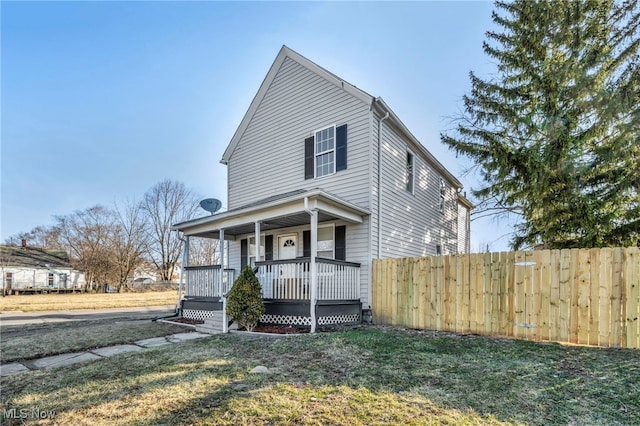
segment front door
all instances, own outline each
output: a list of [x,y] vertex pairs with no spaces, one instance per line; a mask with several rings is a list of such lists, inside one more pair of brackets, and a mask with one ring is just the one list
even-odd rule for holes
[[[296,263],[292,262],[279,265],[280,270],[277,285],[273,292],[277,294],[276,298],[291,299],[296,299],[300,298],[302,281],[300,278],[298,268]],[[297,256],[297,235],[292,234],[288,235],[282,235],[278,237],[278,260],[295,259]]]
[[293,234],[294,235],[284,235],[278,237],[278,260],[293,259],[297,257],[297,235]]

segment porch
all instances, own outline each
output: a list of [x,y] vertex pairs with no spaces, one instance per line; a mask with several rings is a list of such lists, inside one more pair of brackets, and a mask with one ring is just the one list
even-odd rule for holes
[[[292,260],[259,261],[255,263],[254,271],[261,285],[265,312],[261,319],[262,323],[273,324],[311,326],[311,258],[300,258]],[[315,258],[317,287],[316,312],[316,325],[356,324],[361,321],[360,284],[360,264],[333,259]],[[224,297],[232,287],[237,272],[233,269],[224,269],[219,265],[185,267],[185,294],[182,304],[182,316],[189,319],[206,320],[215,316],[217,311],[223,311]]]
[[[362,289],[361,282],[361,263],[347,261],[349,255],[361,261],[367,256],[362,247],[347,249],[348,233],[354,237],[367,228],[365,218],[369,213],[365,210],[319,189],[294,191],[266,198],[239,208],[174,225],[173,229],[182,232],[185,238],[184,268],[185,300],[182,305],[183,317],[199,315],[199,319],[213,318],[213,312],[223,310],[224,296],[230,289],[237,274],[247,265],[251,265],[261,283],[266,311],[262,318],[264,323],[310,326],[312,333],[318,325],[353,323],[360,322]],[[219,241],[220,265],[193,268],[189,266],[188,242],[191,237],[213,238]],[[222,269],[226,258],[231,269]]]

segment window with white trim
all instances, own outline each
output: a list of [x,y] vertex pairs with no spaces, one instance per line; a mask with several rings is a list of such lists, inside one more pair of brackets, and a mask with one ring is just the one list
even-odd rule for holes
[[441,179],[440,182],[440,198],[439,209],[441,213],[444,213],[445,209],[445,203],[446,187],[445,183],[443,179]]
[[335,172],[335,125],[316,131],[315,134],[315,177],[319,177],[334,174]]
[[48,276],[48,286],[53,287],[55,282],[54,275],[53,273],[49,273]]
[[333,224],[325,226],[319,226],[317,236],[317,256],[322,258],[335,259],[335,247],[334,226]]
[[[248,243],[249,247],[248,248],[248,265],[255,266],[256,258],[256,252],[255,237],[250,237]],[[260,239],[260,253],[262,258],[264,259],[265,253],[265,239],[263,235]]]
[[405,179],[406,190],[411,193],[415,192],[414,191],[414,157],[411,152],[407,152],[406,160]]

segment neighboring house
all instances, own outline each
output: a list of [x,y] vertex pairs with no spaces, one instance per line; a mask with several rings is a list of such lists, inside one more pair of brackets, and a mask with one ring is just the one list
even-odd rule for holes
[[267,311],[261,321],[309,325],[360,322],[371,308],[372,259],[380,258],[465,253],[469,252],[469,215],[472,205],[461,193],[461,184],[412,134],[381,98],[373,97],[283,45],[220,161],[228,167],[228,211],[173,225],[185,235],[227,240],[226,272],[219,267],[186,267],[187,283],[182,315],[207,319],[211,309],[221,309],[220,297],[244,265],[253,265],[261,282]]
[[73,268],[66,253],[62,251],[45,249],[27,246],[25,240],[21,246],[0,245],[0,266],[2,277],[2,286],[4,294],[10,294],[16,292],[32,292],[58,290],[64,291],[83,290],[86,286],[85,274]]
[[152,264],[145,262],[137,267],[134,271],[132,275],[129,279],[133,285],[148,284],[154,283],[158,280],[158,276],[156,268]]

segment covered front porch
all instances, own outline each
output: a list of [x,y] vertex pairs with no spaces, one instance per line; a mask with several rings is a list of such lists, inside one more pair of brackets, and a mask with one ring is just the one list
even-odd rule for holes
[[[181,283],[185,293],[181,305],[182,315],[187,318],[204,320],[218,316],[224,309],[225,297],[241,269],[248,265],[252,267],[261,285],[266,312],[261,319],[262,323],[309,326],[313,332],[317,326],[360,323],[361,319],[361,264],[347,260],[347,229],[361,225],[367,212],[319,190],[295,192],[269,198],[245,207],[174,225],[174,229],[181,231],[186,240]],[[218,239],[219,243],[220,265],[189,266],[188,240],[193,236]]]

